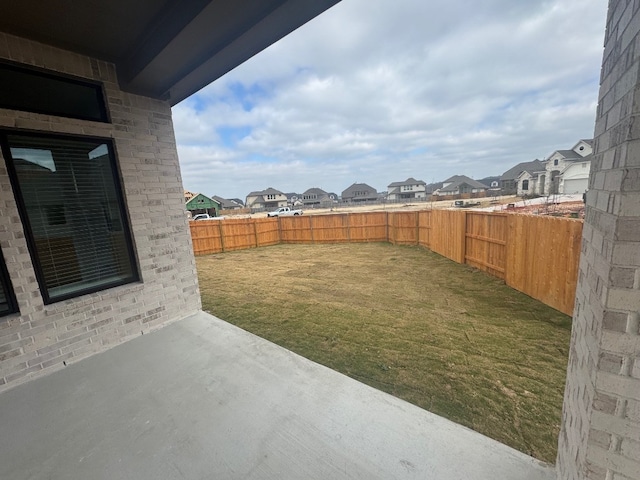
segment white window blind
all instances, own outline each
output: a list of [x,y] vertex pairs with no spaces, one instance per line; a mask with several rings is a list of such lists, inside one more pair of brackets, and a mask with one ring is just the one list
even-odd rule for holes
[[6,139],[12,163],[12,175],[20,209],[43,296],[48,303],[138,280],[138,276],[133,256],[133,250],[111,144],[105,139],[83,139],[22,134],[7,134]]

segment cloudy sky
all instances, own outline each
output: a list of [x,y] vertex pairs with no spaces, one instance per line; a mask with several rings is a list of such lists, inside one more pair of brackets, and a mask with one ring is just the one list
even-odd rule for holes
[[459,173],[477,179],[502,173],[519,162],[548,157],[554,150],[571,148],[579,139],[593,137],[607,0],[345,0],[172,109],[185,189],[211,195],[244,199],[249,192],[273,187],[284,192],[301,192],[314,186],[339,194],[354,182],[366,183],[382,192],[389,183],[412,177],[431,183]]

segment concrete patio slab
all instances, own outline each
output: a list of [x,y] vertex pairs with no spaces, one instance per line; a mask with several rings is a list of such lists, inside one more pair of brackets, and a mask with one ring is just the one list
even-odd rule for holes
[[317,364],[202,312],[54,373],[0,394],[0,479],[124,479],[147,480],[176,479],[395,479],[554,480],[554,469],[504,445]]

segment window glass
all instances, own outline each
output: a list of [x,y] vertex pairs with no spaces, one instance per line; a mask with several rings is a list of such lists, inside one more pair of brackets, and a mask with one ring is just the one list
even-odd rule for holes
[[108,122],[108,117],[102,87],[98,84],[21,67],[10,64],[0,63],[0,107],[17,110],[103,122]]
[[31,254],[45,304],[137,280],[138,275],[134,260],[130,231],[127,222],[112,146],[108,140],[8,133],[3,137],[3,150],[16,194]]

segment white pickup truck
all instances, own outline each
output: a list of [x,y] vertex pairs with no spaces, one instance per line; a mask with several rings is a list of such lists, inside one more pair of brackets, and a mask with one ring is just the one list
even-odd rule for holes
[[267,212],[267,217],[289,216],[296,215],[301,215],[303,214],[302,210],[293,210],[289,207],[281,207],[271,212]]

